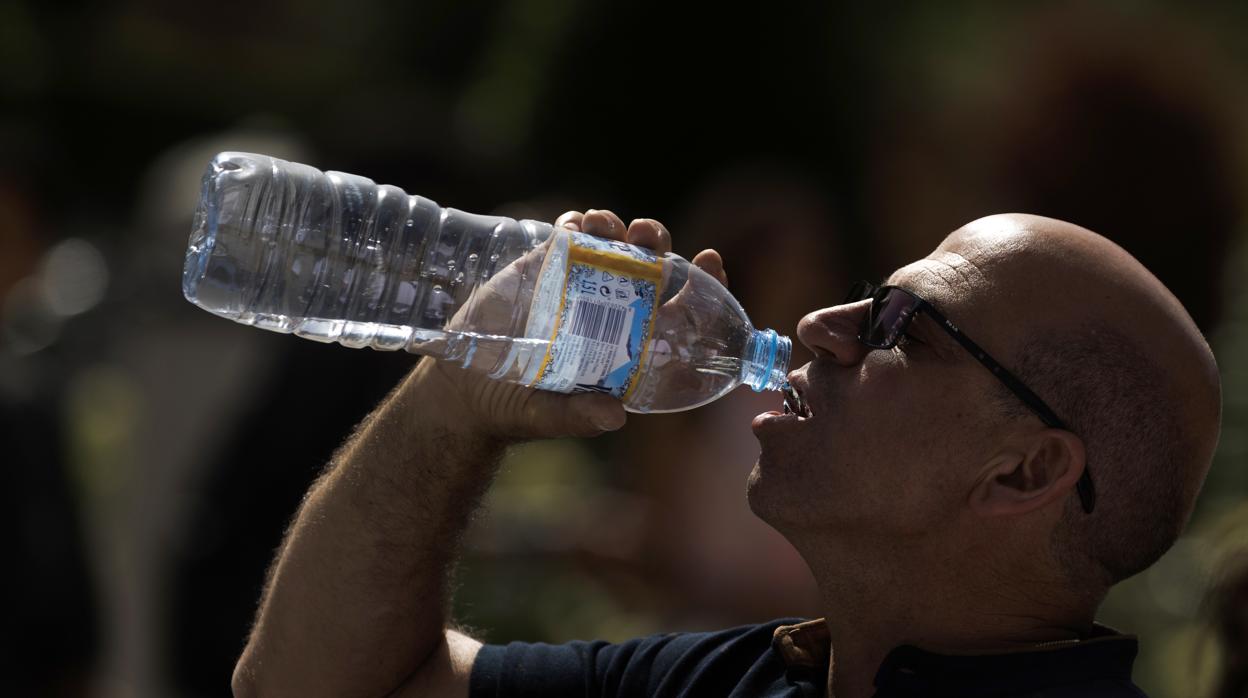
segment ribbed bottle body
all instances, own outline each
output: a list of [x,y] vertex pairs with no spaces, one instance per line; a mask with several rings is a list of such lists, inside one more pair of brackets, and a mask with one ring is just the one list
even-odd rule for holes
[[[184,270],[184,295],[197,305],[231,320],[311,339],[382,350],[400,349],[441,356],[453,351],[462,332],[446,331],[448,320],[467,303],[476,288],[550,236],[549,224],[465,213],[366,178],[338,172],[322,172],[308,166],[257,155],[227,152],[216,156],[205,173]],[[523,317],[517,316],[515,326],[498,328],[504,336],[523,329]]]

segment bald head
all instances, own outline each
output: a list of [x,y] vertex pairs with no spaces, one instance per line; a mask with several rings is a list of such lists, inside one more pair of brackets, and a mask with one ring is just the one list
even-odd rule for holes
[[[956,296],[961,288],[974,298],[950,298],[960,305],[973,305],[977,316],[996,318],[994,333],[1006,356],[998,357],[1049,404],[1085,444],[1088,468],[1098,491],[1097,509],[1089,517],[1071,499],[1054,536],[1054,553],[1073,575],[1100,574],[1109,584],[1138,572],[1159,557],[1178,535],[1191,512],[1217,442],[1221,402],[1217,367],[1212,352],[1185,309],[1157,278],[1119,246],[1084,228],[1050,218],[1010,214],[980,219],[953,233],[928,257],[959,278],[943,286]],[[1002,393],[1001,404],[1009,410],[1024,412],[1015,397]]]
[[1217,371],[1212,354],[1196,326],[1180,303],[1151,272],[1115,243],[1082,227],[1054,219],[1020,214],[1003,214],[976,220],[947,237],[931,257],[963,258],[975,266],[992,289],[995,299],[1029,309],[1027,327],[1052,326],[1091,321],[1102,324],[1155,349],[1153,353],[1160,359],[1185,359],[1184,364],[1172,368],[1205,385],[1217,382]]

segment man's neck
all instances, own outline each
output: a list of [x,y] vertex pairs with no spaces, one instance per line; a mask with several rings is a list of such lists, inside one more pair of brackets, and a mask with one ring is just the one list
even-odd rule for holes
[[833,653],[828,680],[828,695],[837,698],[857,698],[873,696],[875,676],[886,656],[896,647],[907,644],[938,653],[1015,649],[1048,642],[1077,639],[1089,633],[1097,600],[1075,601],[1053,585],[1019,584],[981,570],[977,575],[948,565],[905,564],[918,562],[905,553],[888,560],[882,554],[855,565],[842,560],[826,564],[809,560],[820,590]]

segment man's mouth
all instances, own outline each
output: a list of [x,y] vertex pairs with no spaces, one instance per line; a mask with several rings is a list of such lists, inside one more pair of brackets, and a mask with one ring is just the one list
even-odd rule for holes
[[783,414],[795,414],[800,417],[808,419],[813,416],[809,405],[804,399],[802,395],[792,383],[787,383],[783,386],[782,391],[784,397]]
[[780,389],[784,398],[782,412],[773,410],[757,415],[752,422],[752,427],[757,435],[773,429],[781,429],[794,427],[811,419],[814,415],[809,403],[803,394],[804,376],[797,375],[797,380],[788,382]]

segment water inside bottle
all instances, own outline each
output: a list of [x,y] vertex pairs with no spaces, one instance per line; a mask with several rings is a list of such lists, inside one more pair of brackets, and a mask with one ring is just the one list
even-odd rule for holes
[[[544,354],[550,341],[539,339],[523,338],[474,332],[425,329],[412,326],[318,318],[305,318],[297,321],[273,316],[256,316],[238,320],[268,329],[292,333],[300,337],[326,343],[338,343],[351,348],[370,347],[379,350],[405,350],[419,354],[433,354],[464,367],[506,374],[515,370],[514,364],[518,359]],[[511,363],[499,365],[505,356]]]

